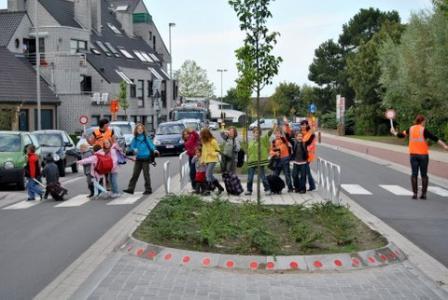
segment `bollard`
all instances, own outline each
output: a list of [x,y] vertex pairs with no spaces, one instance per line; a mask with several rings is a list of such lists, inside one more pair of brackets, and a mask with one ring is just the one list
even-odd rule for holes
[[163,166],[163,173],[164,183],[165,193],[166,195],[170,194],[171,190],[171,183],[170,166],[170,162],[169,160],[165,162]]
[[179,162],[180,182],[180,186],[182,191],[183,189],[188,182],[190,181],[189,170],[190,170],[189,165],[189,159],[186,151],[179,155]]
[[321,141],[321,133],[319,130],[318,135],[318,142],[320,145]]
[[317,181],[323,197],[326,200],[339,204],[340,202],[341,174],[341,167],[329,161],[325,160],[321,158],[318,158],[317,163]]

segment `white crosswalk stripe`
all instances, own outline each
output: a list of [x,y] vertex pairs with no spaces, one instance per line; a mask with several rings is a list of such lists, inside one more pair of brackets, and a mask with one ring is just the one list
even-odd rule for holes
[[70,199],[60,203],[60,204],[53,206],[58,208],[63,207],[78,207],[90,201],[91,200],[87,197],[88,195],[84,194],[86,195],[78,195]]
[[352,195],[372,195],[372,193],[361,186],[357,184],[341,184],[341,187],[347,192]]
[[413,194],[412,192],[398,185],[380,185],[380,187],[384,189],[397,196],[412,196]]
[[34,206],[44,202],[44,201],[39,200],[29,201],[25,200],[9,206],[2,208],[4,210],[18,210],[27,209]]
[[128,205],[133,204],[139,200],[142,196],[142,195],[141,191],[140,193],[136,193],[133,195],[124,195],[119,198],[116,199],[109,202],[107,205],[113,205],[111,206],[120,205]]
[[448,197],[448,190],[443,189],[443,188],[432,186],[431,185],[428,189],[428,191],[434,194],[436,194],[443,197]]

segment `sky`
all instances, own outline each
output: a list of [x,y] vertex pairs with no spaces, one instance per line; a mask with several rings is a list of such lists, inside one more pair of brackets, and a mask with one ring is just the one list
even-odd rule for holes
[[[337,40],[343,25],[362,8],[374,7],[384,11],[398,10],[403,22],[407,22],[411,13],[426,9],[432,9],[431,0],[274,0],[271,5],[273,16],[269,23],[269,28],[281,34],[273,52],[283,58],[278,75],[274,79],[273,85],[265,87],[261,96],[270,96],[278,84],[285,81],[300,84],[311,84],[308,80],[308,68],[314,58],[314,50],[323,42],[332,38]],[[227,0],[144,0],[163,38],[168,46],[168,23],[173,22],[177,24],[172,30],[173,71],[179,69],[183,62],[188,59],[194,60],[207,72],[209,80],[214,83],[216,96],[221,97],[221,80],[217,69],[227,69],[223,76],[223,90],[224,96],[229,88],[234,87],[237,76],[237,71],[234,51],[242,45],[244,34],[240,31],[238,19]],[[0,8],[6,8],[8,0],[0,0]]]

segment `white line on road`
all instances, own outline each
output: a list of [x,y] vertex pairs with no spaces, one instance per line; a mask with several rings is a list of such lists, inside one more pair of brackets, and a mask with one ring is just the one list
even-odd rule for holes
[[412,192],[400,186],[396,185],[380,185],[380,187],[390,192],[395,195],[400,196],[412,196],[413,194]]
[[448,197],[448,191],[442,188],[433,186],[430,186],[428,189],[429,192],[436,194],[443,197]]
[[141,192],[133,195],[123,196],[117,199],[113,200],[106,205],[128,205],[133,204],[139,200],[142,196],[142,194]]
[[83,195],[78,195],[70,199],[59,204],[54,206],[55,207],[77,207],[81,206],[86,203],[90,201],[90,200],[87,196],[89,195],[85,194]]
[[350,194],[355,195],[371,195],[373,194],[361,186],[357,184],[341,184],[341,187]]
[[3,210],[17,210],[26,209],[32,207],[41,203],[45,201],[38,200],[30,201],[24,200],[26,201],[22,201],[10,206],[4,207]]

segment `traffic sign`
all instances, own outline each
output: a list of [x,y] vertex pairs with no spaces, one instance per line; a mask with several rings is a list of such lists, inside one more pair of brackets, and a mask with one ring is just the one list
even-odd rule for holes
[[316,104],[312,103],[313,104],[310,104],[308,109],[310,113],[315,113],[317,112],[317,108]]
[[88,122],[88,117],[85,115],[81,115],[79,119],[80,124],[82,125],[86,125]]
[[385,115],[387,119],[391,120],[395,119],[396,115],[396,114],[395,110],[391,109],[390,109],[386,111]]

